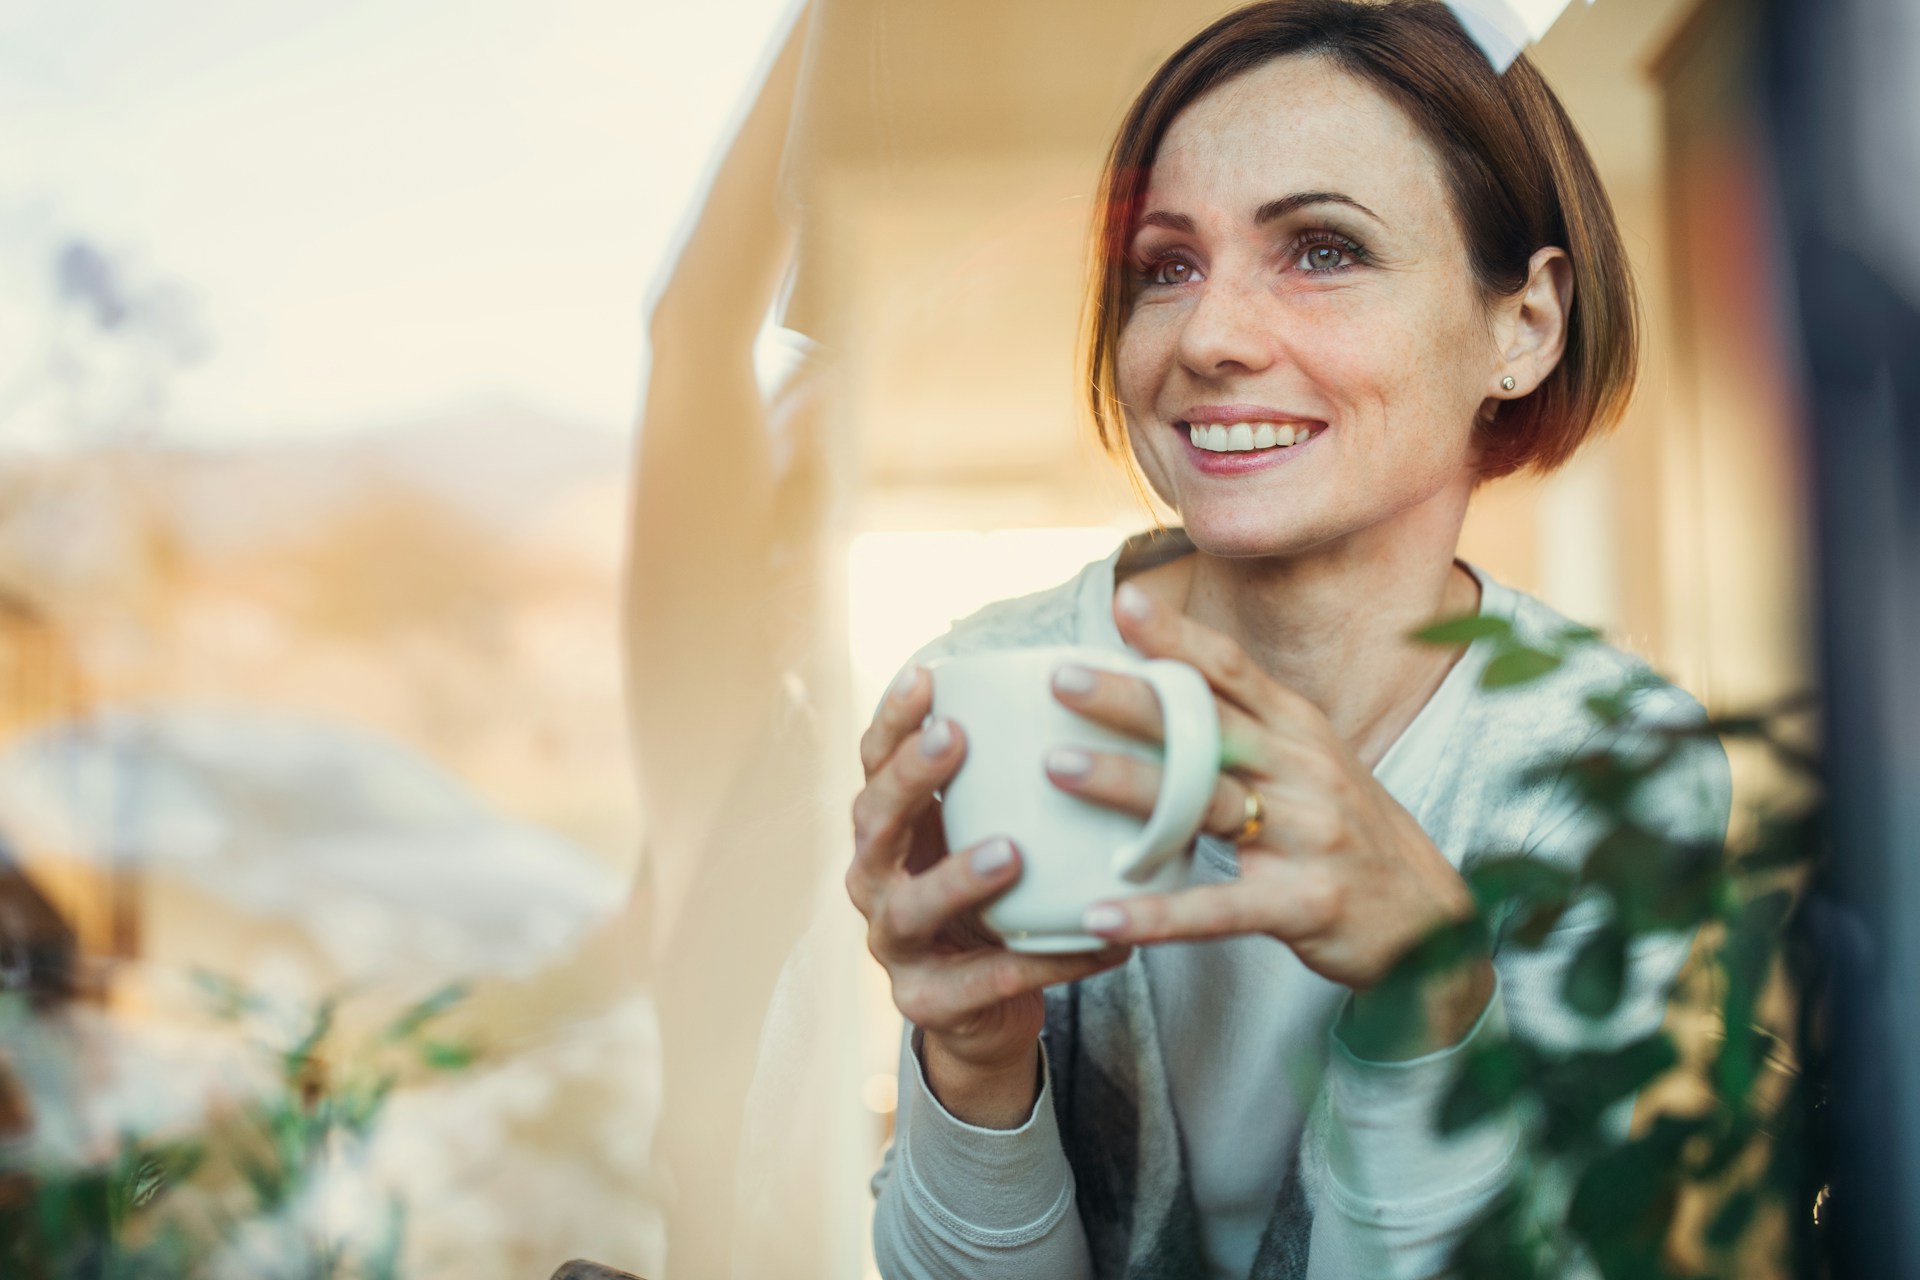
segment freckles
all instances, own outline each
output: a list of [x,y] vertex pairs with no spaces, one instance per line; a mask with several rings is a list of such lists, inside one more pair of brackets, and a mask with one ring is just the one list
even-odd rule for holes
[[1151,362],[1152,353],[1165,345],[1150,314],[1136,310],[1122,325],[1116,344],[1116,359],[1119,367],[1139,367]]
[[1407,496],[1424,494],[1449,480],[1461,464],[1469,444],[1470,410],[1465,418],[1458,412],[1461,358],[1455,345],[1460,339],[1454,319],[1423,308],[1370,309],[1336,326],[1315,326],[1313,343],[1301,345],[1300,360],[1324,389],[1351,408],[1356,429],[1348,446],[1373,476],[1371,483]]
[[1289,357],[1325,390],[1344,401],[1369,401],[1380,407],[1403,398],[1402,388],[1417,381],[1416,368],[1421,355],[1412,337],[1383,322],[1377,311],[1365,310],[1335,317],[1322,316],[1299,328],[1287,344]]

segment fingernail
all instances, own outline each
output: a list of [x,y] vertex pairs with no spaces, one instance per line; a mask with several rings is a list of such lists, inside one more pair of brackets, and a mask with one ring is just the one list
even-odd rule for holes
[[1050,772],[1066,777],[1074,778],[1083,777],[1092,770],[1092,758],[1086,751],[1069,747],[1060,747],[1049,751],[1047,758],[1047,766]]
[[1120,907],[1109,905],[1098,905],[1088,908],[1083,917],[1083,926],[1087,931],[1097,934],[1107,934],[1117,932],[1125,928],[1127,921],[1125,912]]
[[1072,664],[1062,666],[1054,673],[1053,682],[1055,689],[1065,693],[1078,695],[1091,694],[1096,686],[1096,678],[1093,671],[1083,666]]
[[898,675],[890,688],[890,696],[896,699],[903,700],[909,697],[917,681],[920,669],[917,665],[910,665]]
[[920,748],[924,756],[931,758],[941,755],[951,746],[953,735],[950,721],[944,719],[936,721],[923,731],[920,742]]
[[1115,595],[1118,606],[1122,612],[1135,619],[1145,619],[1152,611],[1152,604],[1146,593],[1129,581],[1121,585]]
[[1010,864],[1014,857],[1014,851],[1009,841],[1004,838],[995,838],[971,854],[972,869],[977,875],[988,876],[1000,871]]

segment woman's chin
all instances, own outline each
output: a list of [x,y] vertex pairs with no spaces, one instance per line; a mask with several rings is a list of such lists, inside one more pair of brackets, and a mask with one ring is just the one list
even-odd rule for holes
[[1200,553],[1221,558],[1253,558],[1283,556],[1298,553],[1318,541],[1299,525],[1275,520],[1271,511],[1262,511],[1256,516],[1243,513],[1197,511],[1182,514],[1184,531]]

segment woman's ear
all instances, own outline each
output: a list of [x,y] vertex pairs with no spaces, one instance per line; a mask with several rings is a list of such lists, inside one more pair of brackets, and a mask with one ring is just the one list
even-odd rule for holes
[[1563,248],[1548,247],[1536,251],[1530,260],[1528,280],[1522,290],[1499,304],[1497,329],[1499,359],[1486,394],[1496,399],[1509,400],[1524,397],[1537,388],[1557,366],[1564,352],[1574,290],[1572,262]]

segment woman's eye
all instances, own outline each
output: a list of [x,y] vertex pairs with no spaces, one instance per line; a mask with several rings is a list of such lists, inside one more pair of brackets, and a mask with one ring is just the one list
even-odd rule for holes
[[1349,264],[1347,251],[1340,246],[1320,244],[1309,246],[1303,253],[1299,263],[1303,269],[1310,272],[1336,270]]
[[1191,263],[1175,258],[1166,258],[1152,264],[1148,267],[1147,276],[1150,283],[1158,285],[1178,285],[1190,283],[1199,278],[1196,268]]

